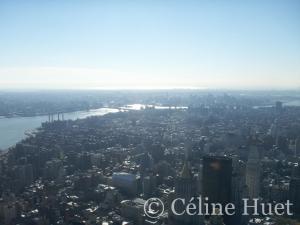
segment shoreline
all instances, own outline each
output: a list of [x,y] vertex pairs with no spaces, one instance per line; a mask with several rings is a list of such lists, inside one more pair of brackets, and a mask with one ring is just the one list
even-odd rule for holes
[[3,115],[0,115],[0,119],[4,119],[17,118],[27,118],[43,116],[48,116],[49,114],[52,115],[50,114],[57,115],[59,113],[59,114],[66,113],[84,112],[88,112],[92,110],[102,109],[107,108],[114,108],[112,107],[100,107],[98,108],[92,108],[85,110],[66,111],[62,112],[47,113],[39,113],[27,115],[20,115],[16,114],[7,116]]
[[[13,134],[8,136],[8,138],[5,138],[5,135],[1,137],[3,139],[1,143],[0,150],[1,153],[6,152],[10,148],[17,144],[20,141],[26,138],[27,136],[26,132],[40,127],[42,122],[48,121],[48,115],[39,115],[37,116],[28,116],[26,117],[18,116],[6,118],[7,117],[0,117],[0,127],[5,134],[7,130],[9,130],[11,134],[13,130]],[[103,108],[99,108],[91,109],[88,111],[74,111],[65,113],[65,120],[73,120],[95,115],[104,115],[111,112],[117,112],[116,108],[101,107]],[[25,123],[22,122],[25,121]]]

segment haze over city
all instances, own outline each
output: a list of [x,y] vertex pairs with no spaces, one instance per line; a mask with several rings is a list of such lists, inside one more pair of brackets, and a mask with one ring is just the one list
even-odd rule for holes
[[300,12],[300,0],[130,0],[0,0],[0,225],[300,225]]
[[300,1],[187,1],[90,1],[88,5],[83,1],[0,1],[0,81],[0,89],[109,89],[118,88],[127,89],[195,88],[262,89],[294,89],[300,87],[300,13]]

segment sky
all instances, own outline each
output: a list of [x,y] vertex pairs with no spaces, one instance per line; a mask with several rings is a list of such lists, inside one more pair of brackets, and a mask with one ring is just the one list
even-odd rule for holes
[[300,88],[300,0],[248,0],[240,1],[206,0],[188,1],[164,0],[54,0],[0,0],[0,89],[92,89],[137,88],[144,89],[185,88],[216,89],[220,88],[235,89],[289,89]]

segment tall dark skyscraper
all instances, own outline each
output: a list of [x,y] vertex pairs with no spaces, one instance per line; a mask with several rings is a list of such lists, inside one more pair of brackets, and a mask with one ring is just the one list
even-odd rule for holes
[[295,154],[296,156],[300,156],[300,137],[298,137],[295,142],[296,147],[295,145],[296,149],[294,150],[296,150]]
[[235,224],[242,225],[248,224],[248,218],[249,217],[241,215],[243,214],[243,204],[244,206],[242,199],[248,197],[248,189],[246,183],[246,176],[245,178],[246,170],[246,164],[241,160],[240,160],[236,157],[235,157],[231,160],[233,160],[233,167],[231,197],[231,201],[235,206],[236,207],[235,214],[231,219],[231,224]]
[[293,211],[296,216],[296,217],[300,218],[300,165],[298,165],[298,166],[294,168],[293,174],[290,183],[290,199],[294,205],[293,206]]
[[[203,159],[203,197],[209,197],[209,203],[220,203],[224,205],[230,202],[231,196],[232,171],[232,161],[230,158],[217,156],[205,156]],[[229,218],[225,217],[224,220],[227,225]]]

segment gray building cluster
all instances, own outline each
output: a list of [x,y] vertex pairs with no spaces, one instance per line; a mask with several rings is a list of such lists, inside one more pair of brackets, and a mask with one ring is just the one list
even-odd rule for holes
[[[210,104],[192,105],[187,109],[157,109],[149,108],[142,110],[122,112],[73,121],[56,121],[44,123],[36,135],[21,142],[0,157],[0,174],[1,178],[0,189],[0,223],[4,225],[48,225],[53,224],[76,225],[146,225],[150,224],[191,225],[219,225],[276,224],[276,217],[253,216],[247,217],[241,215],[242,198],[259,198],[261,202],[283,202],[289,199],[294,203],[293,211],[295,215],[292,220],[300,218],[300,172],[299,166],[300,148],[300,107],[284,107],[278,103],[273,107],[256,108],[215,102]],[[225,204],[231,202],[237,206],[236,216],[204,216],[174,215],[170,209],[171,201],[178,197],[188,199],[202,195],[208,197],[210,201]],[[146,216],[143,207],[147,199],[153,197],[161,198],[165,205],[165,212],[155,219]]]

